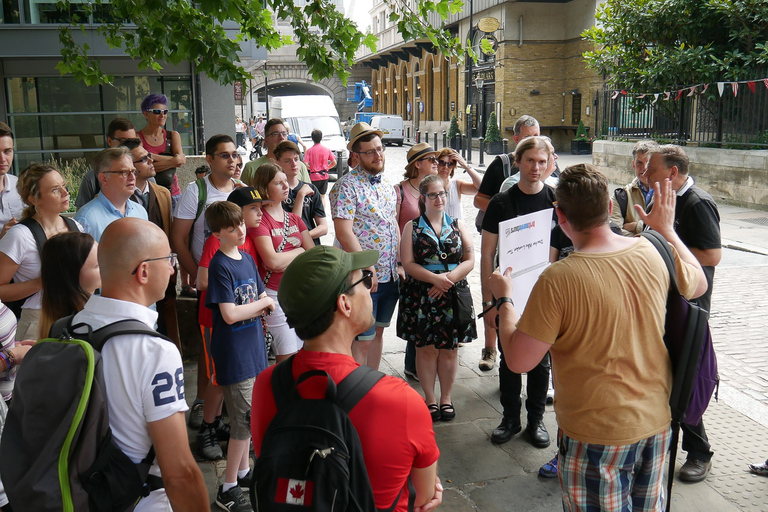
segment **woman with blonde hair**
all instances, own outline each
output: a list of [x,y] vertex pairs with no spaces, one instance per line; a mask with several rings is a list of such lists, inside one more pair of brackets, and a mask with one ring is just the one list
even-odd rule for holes
[[0,299],[13,310],[10,303],[22,301],[17,329],[17,339],[37,338],[41,304],[41,249],[47,239],[59,233],[70,231],[83,231],[82,227],[75,221],[60,214],[69,210],[70,197],[63,178],[55,167],[47,164],[32,164],[21,172],[17,185],[18,192],[26,206],[20,223],[12,227],[0,241]]

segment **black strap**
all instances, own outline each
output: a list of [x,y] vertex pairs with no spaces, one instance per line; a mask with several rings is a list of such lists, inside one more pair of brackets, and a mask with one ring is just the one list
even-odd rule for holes
[[[284,216],[284,226],[283,237],[276,251],[278,253],[282,253],[287,242],[287,238],[288,232],[290,225],[290,213],[283,210]],[[263,279],[263,283],[265,287],[269,281],[273,272],[269,270]]]
[[657,232],[652,230],[646,230],[641,233],[642,236],[650,241],[659,252],[667,267],[670,279],[670,292],[679,293],[676,277],[676,273],[672,251],[669,244],[663,236]]
[[436,231],[427,217],[425,212],[421,217],[432,231],[435,235],[437,242],[439,250],[439,256],[441,261],[445,267],[446,273],[448,270],[447,261],[446,263],[447,254],[444,250],[440,235],[442,234],[436,232]]
[[[47,240],[44,230],[37,220],[32,217],[28,217],[19,222],[19,223],[27,227],[31,232],[35,240],[39,254],[42,254],[43,246]],[[65,221],[68,231],[75,232],[79,231],[77,225],[73,219],[63,216],[59,216]]]
[[326,392],[326,398],[333,400],[348,414],[376,383],[383,378],[384,374],[366,366],[359,366],[337,385],[325,371],[317,370],[306,372],[294,381],[292,371],[294,354],[286,360],[276,365],[271,377],[272,390],[277,410],[285,407],[292,402],[302,399],[296,387],[301,382],[315,376],[325,376],[328,382]]

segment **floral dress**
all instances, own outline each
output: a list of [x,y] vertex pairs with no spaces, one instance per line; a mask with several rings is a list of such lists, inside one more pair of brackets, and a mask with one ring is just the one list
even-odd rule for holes
[[[469,342],[477,337],[476,325],[474,321],[461,333],[454,327],[452,294],[450,291],[439,298],[432,298],[427,294],[433,285],[408,276],[401,288],[397,322],[397,336],[403,339],[415,342],[417,347],[432,346],[439,349],[455,349],[459,342]],[[440,248],[435,233],[422,216],[418,217],[412,221],[413,233],[412,237],[414,261],[434,273],[443,273],[447,271],[443,262],[448,263],[448,272],[462,262],[463,249],[457,221],[444,214],[443,226],[440,235],[441,246],[446,255],[444,261],[440,257]]]

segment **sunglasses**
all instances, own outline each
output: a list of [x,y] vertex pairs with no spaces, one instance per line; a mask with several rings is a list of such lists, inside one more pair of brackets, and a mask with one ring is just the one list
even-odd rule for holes
[[455,168],[458,162],[454,161],[448,161],[438,160],[438,166],[441,167]]
[[152,160],[154,159],[148,154],[137,160],[133,161],[134,164],[140,163],[143,164],[147,163],[147,161]]
[[166,115],[169,113],[169,109],[147,109],[146,112],[149,112],[156,115]]
[[349,286],[344,290],[344,293],[352,289],[356,286],[361,283],[369,290],[372,288],[373,280],[373,272],[369,270],[363,270],[362,272],[363,276],[360,280],[356,281]]
[[438,160],[434,157],[427,157],[419,160],[420,161],[428,161],[433,164],[439,163],[438,162]]

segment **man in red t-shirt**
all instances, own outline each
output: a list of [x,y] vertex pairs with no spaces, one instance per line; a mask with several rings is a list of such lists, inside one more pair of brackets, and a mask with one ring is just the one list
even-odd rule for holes
[[304,160],[308,167],[312,184],[316,186],[320,192],[323,201],[325,197],[329,177],[328,171],[336,166],[337,161],[335,156],[331,150],[322,145],[322,131],[316,129],[311,132],[311,137],[314,143],[305,153]]
[[[352,344],[355,336],[374,325],[371,296],[372,274],[367,269],[379,259],[376,250],[350,253],[328,246],[316,246],[297,257],[285,270],[278,291],[278,299],[289,324],[304,341],[304,347],[295,356],[292,367],[294,379],[310,370],[325,370],[337,384],[359,366],[352,357]],[[415,511],[426,512],[438,506],[442,500],[442,487],[437,476],[437,461],[439,457],[430,414],[422,398],[401,379],[385,375],[351,411],[349,416],[358,433],[377,508],[388,509],[397,500],[396,512],[406,512],[409,494],[407,480],[411,477],[416,490]],[[252,436],[255,455],[259,456],[264,435],[270,422],[277,412],[271,384],[272,366],[257,377],[253,391]],[[325,392],[325,380],[310,378],[297,388],[304,398],[321,398]]]

